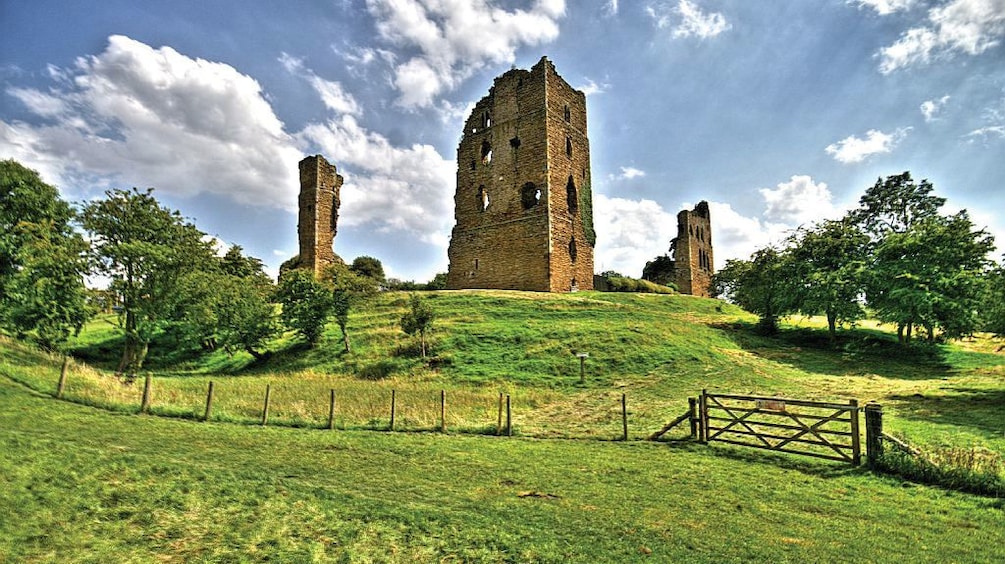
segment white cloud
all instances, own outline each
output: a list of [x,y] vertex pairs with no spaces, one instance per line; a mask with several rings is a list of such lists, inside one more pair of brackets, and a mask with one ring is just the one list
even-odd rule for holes
[[375,19],[378,33],[382,39],[406,52],[419,52],[395,67],[393,83],[399,94],[398,103],[406,108],[431,107],[438,96],[457,87],[461,82],[486,65],[514,62],[517,48],[526,45],[532,46],[553,41],[559,34],[557,22],[565,13],[565,0],[537,0],[527,9],[504,10],[493,5],[486,0],[366,0],[368,11]]
[[746,260],[757,250],[772,244],[779,243],[792,232],[794,226],[787,223],[777,223],[755,217],[744,216],[732,208],[729,203],[709,202],[713,241],[713,251],[714,267],[718,269],[725,265],[726,261],[732,259]]
[[671,239],[676,236],[676,214],[665,211],[657,202],[645,199],[635,200],[608,197],[601,194],[594,194],[594,225],[597,236],[597,245],[595,249],[595,268],[599,271],[614,270],[631,277],[639,277],[646,262],[667,253]]
[[977,55],[999,44],[1005,33],[1005,0],[952,0],[928,10],[927,25],[909,29],[893,44],[880,50],[878,55],[881,60],[879,69],[882,73],[887,74],[902,68],[930,62],[932,58],[949,57],[958,52],[970,55]]
[[619,0],[608,0],[604,8],[606,14],[611,15],[617,15],[619,11]]
[[339,82],[322,79],[312,70],[304,67],[302,59],[293,57],[284,52],[279,59],[280,63],[292,74],[300,76],[307,80],[319,95],[326,107],[337,113],[359,115],[362,110],[353,96],[344,90]]
[[587,78],[585,84],[575,88],[581,91],[587,96],[589,96],[604,93],[609,86],[608,84],[598,84],[591,79]]
[[617,174],[612,174],[608,177],[613,180],[632,179],[646,176],[645,171],[632,167],[619,167],[621,173]]
[[846,164],[860,162],[874,154],[889,153],[907,134],[911,128],[901,128],[889,134],[878,130],[869,130],[864,139],[853,136],[848,137],[826,147],[825,151],[839,161]]
[[865,7],[873,9],[880,15],[888,15],[900,11],[906,11],[912,8],[917,2],[917,0],[847,0],[847,4],[856,4],[860,7]]
[[[336,163],[345,180],[341,195],[340,226],[370,225],[381,231],[399,231],[446,249],[453,221],[452,202],[456,170],[454,162],[444,159],[432,146],[416,144],[407,148],[395,147],[384,136],[365,130],[351,115],[343,115],[325,123],[308,125],[300,135],[304,142],[318,146],[331,161]],[[347,173],[342,166],[349,167],[354,173]]]
[[801,224],[819,220],[834,215],[834,207],[832,203],[832,195],[825,182],[814,182],[810,176],[804,175],[793,175],[789,182],[779,183],[774,190],[763,188],[758,191],[765,200],[766,208],[764,215],[766,220],[774,223]]
[[264,96],[258,82],[227,65],[184,56],[170,47],[154,48],[124,36],[110,36],[107,48],[100,55],[77,59],[76,67],[56,72],[54,76],[66,76],[59,89],[44,93],[21,89],[18,96],[36,115],[54,120],[51,124],[4,123],[0,129],[0,153],[7,154],[38,170],[62,188],[79,191],[71,196],[89,196],[88,191],[115,185],[155,186],[159,192],[184,197],[208,191],[243,203],[295,209],[297,178],[295,164],[302,156]]
[[661,29],[673,27],[672,32],[673,37],[678,38],[696,37],[703,40],[714,37],[732,28],[731,24],[727,22],[723,14],[715,12],[709,13],[704,12],[697,4],[689,0],[679,0],[676,6],[672,7],[667,2],[654,2],[646,7],[646,12],[655,22],[657,27]]
[[938,99],[928,100],[921,104],[920,109],[926,122],[930,122],[936,120],[938,115],[950,99],[950,95],[946,95]]
[[976,129],[968,133],[965,137],[972,141],[977,140],[986,140],[994,138],[1000,138],[1005,139],[1005,125],[993,125]]

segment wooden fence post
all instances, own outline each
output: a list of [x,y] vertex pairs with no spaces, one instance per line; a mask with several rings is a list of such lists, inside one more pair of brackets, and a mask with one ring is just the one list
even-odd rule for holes
[[866,445],[867,455],[867,463],[870,468],[878,468],[880,458],[883,452],[882,435],[883,430],[882,421],[882,408],[880,404],[870,403],[865,406]]
[[506,436],[512,436],[511,410],[511,399],[509,395],[506,395]]
[[850,412],[852,440],[852,449],[853,465],[857,466],[861,464],[861,448],[859,422],[859,411],[857,399],[852,399],[848,401],[851,408]]
[[502,434],[502,427],[503,405],[503,392],[500,392],[498,402],[498,413],[496,431],[497,436]]
[[395,419],[396,397],[396,390],[392,389],[391,400],[390,424],[389,429],[390,431],[394,431]]
[[626,395],[627,394],[623,393],[621,399],[622,417],[623,431],[622,440],[627,442],[628,438],[628,433],[627,410]]
[[267,384],[262,415],[262,420],[261,425],[266,426],[267,424],[269,413],[271,394],[271,385]]
[[698,440],[698,420],[696,412],[697,408],[697,402],[696,398],[688,397],[690,432],[692,440]]
[[330,406],[327,427],[328,430],[334,430],[334,425],[335,403],[336,399],[335,394],[335,390],[331,388],[330,393]]
[[214,393],[214,385],[213,381],[209,381],[208,390],[206,400],[206,404],[204,417],[204,421],[209,421],[212,413],[212,408]]
[[69,359],[69,355],[64,353],[63,361],[58,382],[56,394],[56,398],[61,398],[63,394],[68,371]]
[[446,424],[445,419],[446,409],[445,390],[441,390],[440,401],[440,420],[441,418],[440,431],[442,432],[446,432]]
[[141,413],[148,413],[150,408],[152,380],[152,373],[148,372],[146,374],[140,410]]

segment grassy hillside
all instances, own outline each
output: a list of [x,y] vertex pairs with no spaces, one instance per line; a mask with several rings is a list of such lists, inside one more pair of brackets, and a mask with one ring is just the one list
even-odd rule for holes
[[[407,305],[407,293],[385,293],[353,315],[350,325],[354,353],[343,355],[337,328],[332,324],[318,348],[305,350],[290,334],[272,344],[272,359],[257,365],[247,353],[180,351],[166,338],[153,344],[149,368],[155,376],[154,412],[194,417],[201,415],[208,379],[217,385],[216,417],[245,423],[259,421],[266,384],[273,386],[272,421],[319,427],[327,418],[329,389],[337,390],[339,427],[376,429],[388,424],[390,390],[398,391],[398,428],[430,429],[438,427],[440,389],[448,392],[448,428],[479,433],[495,427],[499,392],[512,395],[517,432],[527,435],[610,438],[620,435],[620,394],[628,394],[631,437],[645,436],[682,412],[700,390],[838,400],[878,401],[885,406],[888,428],[921,443],[984,447],[1005,454],[1005,358],[988,339],[905,350],[887,333],[871,326],[843,333],[837,346],[831,347],[822,328],[811,320],[792,320],[778,339],[761,338],[751,332],[753,317],[726,303],[697,297],[587,292],[563,295],[515,292],[465,291],[426,294],[437,313],[431,358],[418,359],[416,341],[401,333],[397,322]],[[69,397],[132,411],[139,404],[140,385],[124,386],[102,372],[81,368],[68,384]],[[95,320],[76,342],[74,355],[104,368],[114,367],[119,349],[113,317]],[[55,377],[32,377],[21,370],[19,378],[41,392],[55,389]],[[575,351],[588,352],[585,382],[581,384]]]

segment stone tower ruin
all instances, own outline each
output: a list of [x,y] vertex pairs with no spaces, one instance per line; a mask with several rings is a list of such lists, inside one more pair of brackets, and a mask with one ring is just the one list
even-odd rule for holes
[[677,216],[677,236],[670,242],[670,255],[661,256],[647,263],[643,271],[643,278],[661,284],[673,283],[680,293],[704,297],[711,297],[711,279],[714,271],[709,207],[707,201],[702,201],[692,210],[681,210]]
[[455,222],[448,251],[448,287],[452,289],[475,288],[564,292],[593,288],[595,234],[593,228],[590,165],[585,93],[572,88],[557,72],[546,56],[529,70],[513,69],[496,78],[490,92],[477,103],[465,124],[457,155],[458,170],[455,198]]
[[299,240],[299,258],[296,267],[311,269],[318,274],[324,267],[341,261],[332,248],[337,229],[338,210],[340,203],[340,190],[344,178],[337,174],[336,167],[320,155],[308,157],[299,162],[300,181],[298,234]]
[[701,201],[692,211],[683,210],[678,213],[678,236],[671,241],[670,248],[674,261],[674,281],[681,293],[711,298],[711,277],[713,273],[713,261],[709,207],[707,201]]

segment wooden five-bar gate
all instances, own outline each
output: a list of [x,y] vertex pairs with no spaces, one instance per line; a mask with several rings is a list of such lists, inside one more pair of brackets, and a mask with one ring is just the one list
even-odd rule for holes
[[699,400],[699,437],[702,442],[716,441],[776,451],[793,453],[846,462],[856,465],[860,464],[859,411],[857,400],[850,400],[846,404],[810,401],[794,399],[723,394],[711,394],[703,390]]

